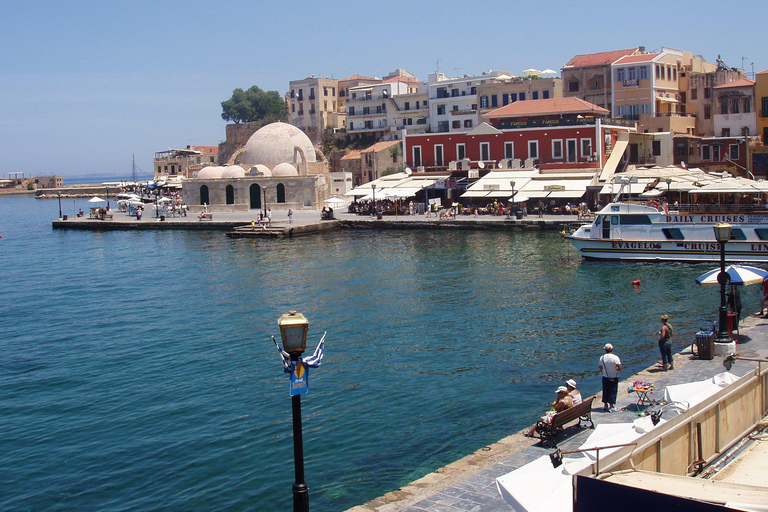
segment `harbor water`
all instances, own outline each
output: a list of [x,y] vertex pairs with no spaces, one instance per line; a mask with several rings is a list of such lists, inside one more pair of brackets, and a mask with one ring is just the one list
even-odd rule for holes
[[[613,342],[628,375],[657,362],[659,315],[667,312],[675,328],[675,350],[691,343],[697,330],[712,324],[719,303],[718,288],[699,288],[694,282],[710,265],[582,262],[568,242],[552,232],[340,231],[293,239],[229,239],[221,232],[140,231],[90,232],[50,229],[59,207],[56,199],[36,200],[29,195],[0,197],[0,253],[3,263],[0,400],[0,510],[228,511],[290,510],[294,472],[290,398],[287,378],[270,336],[280,337],[276,319],[291,308],[310,319],[309,351],[327,330],[325,360],[320,368],[312,370],[303,409],[306,474],[312,509],[336,512],[369,501],[533,423],[554,397],[554,390],[568,378],[576,379],[584,396],[600,391],[597,361],[606,342]],[[758,286],[742,290],[745,314],[759,307]],[[63,213],[88,206],[86,200],[69,200]]]

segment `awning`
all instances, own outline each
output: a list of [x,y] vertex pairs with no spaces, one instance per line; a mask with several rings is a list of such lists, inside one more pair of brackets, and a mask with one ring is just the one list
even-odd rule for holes
[[662,97],[657,97],[656,99],[663,102],[670,103],[679,103],[681,102],[677,100],[672,98]]
[[610,180],[610,177],[615,173],[619,163],[621,160],[628,145],[629,141],[619,139],[611,150],[611,154],[608,159],[600,175],[600,181],[606,182]]

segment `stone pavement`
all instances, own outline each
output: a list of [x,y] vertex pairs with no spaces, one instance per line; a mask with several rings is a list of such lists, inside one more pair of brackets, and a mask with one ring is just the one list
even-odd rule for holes
[[[419,480],[366,504],[352,508],[347,512],[477,512],[508,511],[513,509],[501,498],[495,483],[496,478],[552,452],[554,448],[541,446],[538,439],[527,438],[520,433],[515,433],[493,445],[486,447]],[[638,418],[636,411],[637,395],[628,393],[628,387],[635,381],[655,382],[654,396],[660,399],[666,386],[704,380],[724,371],[723,362],[724,356],[717,356],[711,360],[700,360],[693,357],[690,345],[674,356],[674,371],[664,371],[655,366],[628,377],[620,383],[617,407],[622,409],[614,413],[603,412],[599,390],[580,390],[585,397],[592,391],[597,391],[592,417],[595,425],[611,423],[629,423]],[[743,319],[735,353],[744,357],[768,358],[768,320],[754,314]],[[574,426],[566,429],[566,434],[557,436],[558,447],[564,451],[576,449],[585,441],[592,431]],[[754,369],[758,363],[738,360],[730,371],[740,377]]]

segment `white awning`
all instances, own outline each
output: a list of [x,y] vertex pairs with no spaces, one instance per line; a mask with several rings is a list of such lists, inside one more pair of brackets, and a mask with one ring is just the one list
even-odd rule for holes
[[614,174],[621,159],[628,145],[629,141],[619,139],[614,146],[600,176],[600,181],[604,182],[609,181],[610,177]]

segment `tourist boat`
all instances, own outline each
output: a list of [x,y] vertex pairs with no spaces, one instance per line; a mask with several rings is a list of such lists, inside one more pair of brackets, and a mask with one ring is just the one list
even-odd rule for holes
[[591,224],[583,225],[570,234],[565,235],[585,259],[606,260],[705,262],[720,262],[720,246],[715,237],[713,225],[724,221],[732,225],[731,240],[725,244],[726,260],[730,262],[768,262],[768,212],[744,209],[740,212],[737,205],[719,208],[714,205],[690,207],[692,211],[686,211],[682,206],[679,211],[662,209],[655,204],[622,202],[612,202],[600,210]]

